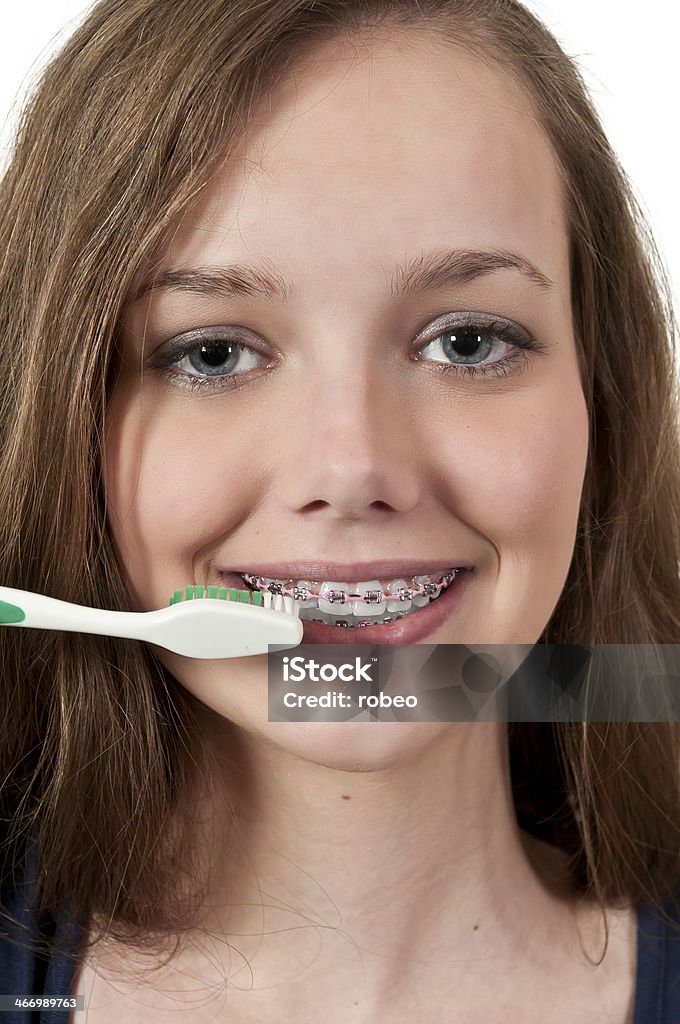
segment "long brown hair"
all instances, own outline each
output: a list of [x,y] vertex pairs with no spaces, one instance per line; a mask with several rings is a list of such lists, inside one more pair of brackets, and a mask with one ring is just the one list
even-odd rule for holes
[[[136,274],[242,137],[253,108],[316,46],[344,34],[357,37],[376,27],[430,31],[498,64],[524,88],[556,153],[563,179],[570,236],[573,316],[590,421],[590,451],[574,556],[565,587],[541,643],[680,643],[680,437],[674,319],[667,278],[642,212],[599,123],[577,68],[542,24],[515,0],[273,0],[253,5],[232,0],[101,0],[45,72],[25,111],[0,199],[0,583],[88,605],[123,609],[132,605],[109,537],[101,478],[101,446],[107,395],[115,365],[117,332]],[[196,702],[140,643],[0,628],[2,732],[0,810],[11,840],[39,838],[41,903],[54,916],[67,905],[110,922],[110,935],[141,944],[148,935],[180,933],[191,926],[196,905],[179,882],[192,874],[192,822],[178,811],[201,761]],[[523,827],[561,847],[569,855],[575,890],[602,903],[665,901],[680,882],[679,728],[672,724],[510,725],[512,779],[518,818]]]

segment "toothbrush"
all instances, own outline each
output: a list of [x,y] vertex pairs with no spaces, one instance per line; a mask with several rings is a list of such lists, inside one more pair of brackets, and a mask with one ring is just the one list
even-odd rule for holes
[[268,644],[284,650],[301,644],[303,631],[298,602],[287,596],[218,587],[188,586],[185,591],[176,590],[167,608],[146,612],[111,611],[82,606],[26,591],[0,587],[0,625],[68,631],[132,639],[152,643],[183,656],[200,659],[224,659],[268,653]]

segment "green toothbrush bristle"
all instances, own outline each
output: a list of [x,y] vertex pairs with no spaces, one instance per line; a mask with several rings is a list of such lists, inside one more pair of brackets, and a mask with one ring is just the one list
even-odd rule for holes
[[184,601],[207,598],[231,601],[259,606],[263,606],[263,595],[260,591],[241,590],[230,588],[210,586],[187,586],[184,591],[180,589],[175,591],[170,600],[170,605]]

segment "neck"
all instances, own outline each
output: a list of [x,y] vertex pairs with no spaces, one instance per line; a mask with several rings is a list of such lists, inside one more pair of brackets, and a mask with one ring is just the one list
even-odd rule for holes
[[[387,1020],[394,1024],[410,1024],[415,1019],[450,1019],[452,1005],[461,1019],[494,1020],[501,1011],[507,1020],[583,1019],[597,1005],[608,1006],[608,1019],[631,1019],[635,979],[635,913],[629,909],[602,918],[596,905],[577,904],[569,884],[565,857],[517,828],[510,785],[506,726],[499,724],[366,723],[286,724],[268,726],[267,740],[214,716],[200,736],[211,767],[209,783],[192,803],[202,897],[199,925],[182,935],[178,953],[163,966],[106,939],[97,942],[90,979],[113,977],[113,990],[104,980],[101,998],[115,1002],[128,990],[136,1008],[141,984],[153,988],[153,999],[175,1011],[185,1003],[193,1014],[197,1001],[212,1013],[244,1022],[317,1019],[321,1005],[325,1024]],[[611,928],[616,943],[593,974],[593,968]],[[572,993],[566,1016],[560,1016],[565,991]]]
[[[330,977],[361,986],[369,970],[376,1006],[406,971],[444,971],[448,980],[469,985],[471,961],[498,980],[498,958],[543,951],[549,943],[558,955],[579,945],[573,930],[564,928],[571,912],[565,876],[548,877],[544,847],[517,828],[510,784],[506,725],[494,723],[455,724],[339,723],[272,726],[267,740],[220,720],[212,730],[216,769],[212,792],[203,797],[208,819],[218,826],[212,837],[213,859],[204,928],[237,948],[248,965],[235,984],[260,989],[272,984],[322,990]],[[303,737],[306,758],[291,752],[290,730],[316,730]],[[324,751],[342,751],[333,764]]]

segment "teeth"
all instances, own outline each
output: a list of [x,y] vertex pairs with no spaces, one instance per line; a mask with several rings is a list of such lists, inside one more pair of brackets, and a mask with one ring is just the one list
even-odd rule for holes
[[348,601],[346,596],[342,601],[328,599],[329,595],[352,594],[348,583],[342,582],[323,582],[319,590],[318,606],[320,611],[326,615],[331,623],[337,618],[350,618],[353,614],[352,606],[355,602]]
[[[371,580],[358,583],[355,588],[344,582],[324,581],[319,590],[319,610],[334,619],[356,617],[364,618],[368,616],[377,617],[385,612],[387,604],[385,600],[378,601],[374,599],[384,591],[380,580]],[[337,599],[340,594],[360,594],[374,597],[372,601],[351,601],[346,598],[342,602]],[[330,596],[334,596],[336,600],[330,600]]]
[[[413,595],[413,604],[417,607],[423,607],[429,604],[430,598],[427,594]],[[413,577],[413,581],[416,588],[422,588],[425,584],[432,582],[430,576],[424,575],[426,576],[417,576]],[[436,593],[436,597],[440,593],[441,589],[440,587]]]
[[[277,579],[266,577],[245,576],[246,582],[264,592],[265,598],[281,601],[281,597],[273,597],[287,591],[286,601],[298,603],[301,618],[336,626],[356,628],[390,622],[413,613],[436,599],[457,574],[453,569],[448,572],[436,575],[422,575],[404,579],[396,579],[388,581],[372,580],[355,583],[326,581],[320,583],[307,580]],[[341,595],[355,595],[363,595],[373,600],[337,599]],[[394,599],[375,600],[382,593],[394,595]],[[422,589],[426,593],[412,594],[416,589]]]
[[340,622],[344,623],[346,627],[350,627],[353,623],[351,617],[348,616],[341,619],[338,615],[336,605],[336,609],[332,614],[322,613],[321,617],[325,625],[335,626]]
[[282,593],[283,587],[293,581],[281,581],[271,578],[261,577],[264,587],[262,588],[271,593]]
[[[388,612],[403,612],[408,611],[411,607],[413,600],[409,599],[404,601],[399,600],[387,601],[386,605]],[[387,592],[391,594],[397,594],[401,589],[409,590],[409,585],[407,581],[403,579],[399,579],[391,582],[387,588]]]
[[[387,605],[386,600],[374,601],[357,601],[353,602],[355,616],[363,618],[369,617],[376,617],[385,613]],[[372,580],[370,581],[358,583],[354,592],[365,596],[370,595],[374,597],[383,593],[383,586],[379,580]]]
[[[317,605],[317,600],[313,598],[303,600],[301,599],[298,601],[300,609],[311,608],[315,608]],[[310,581],[305,580],[301,580],[294,585],[301,590],[306,590],[311,593],[312,591],[312,585]]]

